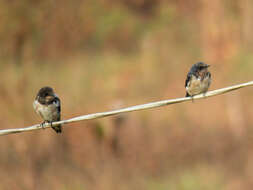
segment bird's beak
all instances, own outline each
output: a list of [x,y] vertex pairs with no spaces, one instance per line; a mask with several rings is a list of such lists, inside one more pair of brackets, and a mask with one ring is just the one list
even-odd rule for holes
[[211,66],[210,65],[206,65],[207,68]]

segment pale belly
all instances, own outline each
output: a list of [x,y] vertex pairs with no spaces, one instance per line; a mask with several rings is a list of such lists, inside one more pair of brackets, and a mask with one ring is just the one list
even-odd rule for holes
[[57,121],[59,117],[60,112],[59,114],[57,108],[58,107],[54,104],[46,105],[41,105],[36,99],[33,104],[33,106],[37,114],[38,114],[44,119],[42,120],[49,121]]
[[187,87],[186,88],[187,91],[190,96],[191,96],[207,92],[208,89],[210,85],[211,81],[211,79],[207,77],[208,78],[205,78],[202,82],[200,79],[196,79],[195,76],[191,81],[189,86]]

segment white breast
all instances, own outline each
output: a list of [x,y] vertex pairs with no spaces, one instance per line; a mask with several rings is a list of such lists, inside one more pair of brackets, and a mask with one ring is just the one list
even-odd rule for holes
[[189,95],[196,95],[198,94],[207,92],[208,89],[210,85],[211,81],[212,80],[208,77],[207,77],[203,80],[200,79],[202,78],[197,78],[193,75],[189,83],[189,84],[186,88],[187,91]]
[[44,120],[49,121],[57,121],[59,117],[58,108],[60,103],[58,101],[52,104],[48,105],[44,105],[40,104],[36,99],[33,103],[34,111],[35,109],[36,113],[40,115]]

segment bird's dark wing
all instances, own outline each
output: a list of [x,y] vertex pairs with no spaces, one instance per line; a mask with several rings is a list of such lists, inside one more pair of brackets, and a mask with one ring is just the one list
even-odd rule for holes
[[57,97],[55,97],[53,101],[53,102],[56,106],[58,112],[60,115],[61,109],[61,103],[59,98]]
[[207,72],[207,77],[208,75],[210,79],[211,77],[211,73],[209,72]]
[[[61,102],[59,98],[57,97],[55,97],[54,102],[55,105],[58,113],[57,114],[57,121],[60,121],[61,119]],[[62,132],[62,128],[61,125],[58,125],[52,128],[58,133],[61,133]]]
[[191,80],[192,75],[193,74],[189,72],[187,75],[187,77],[185,81],[185,87],[187,87],[190,80]]

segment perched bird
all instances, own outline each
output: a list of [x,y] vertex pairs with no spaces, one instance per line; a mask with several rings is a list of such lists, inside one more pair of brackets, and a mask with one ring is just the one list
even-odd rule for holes
[[192,66],[187,76],[185,83],[186,93],[186,97],[192,96],[190,97],[192,97],[195,95],[207,92],[209,87],[211,83],[211,74],[208,70],[208,67],[211,65],[208,65],[202,62],[198,62]]
[[[36,113],[42,117],[44,121],[42,124],[42,126],[46,123],[51,123],[55,121],[59,121],[61,117],[61,109],[60,100],[51,87],[44,87],[40,89],[33,103],[34,111],[35,109]],[[62,132],[61,125],[56,125],[58,126],[52,126],[52,127],[57,133],[61,133]]]

